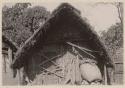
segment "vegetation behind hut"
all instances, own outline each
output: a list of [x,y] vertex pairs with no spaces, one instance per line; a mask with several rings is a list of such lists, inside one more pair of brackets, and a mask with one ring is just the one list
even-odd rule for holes
[[122,84],[123,82],[122,77],[123,79],[123,28],[122,23],[116,23],[116,24],[111,26],[107,32],[103,31],[102,34],[101,38],[103,41],[105,45],[112,60],[115,66],[114,74],[114,78],[113,82],[117,83],[115,84],[120,84],[118,83]]
[[44,23],[45,20],[49,17],[50,13],[50,12],[46,10],[46,8],[39,6],[31,7],[31,4],[29,3],[17,3],[11,7],[3,6],[2,11],[2,32],[6,37],[14,42],[19,46],[23,45],[23,44],[33,33],[36,29],[38,29],[40,24]]

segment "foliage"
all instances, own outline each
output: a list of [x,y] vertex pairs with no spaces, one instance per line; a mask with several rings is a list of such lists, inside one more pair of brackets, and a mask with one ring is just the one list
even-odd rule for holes
[[44,7],[38,6],[32,7],[30,3],[16,3],[14,6],[10,7],[4,6],[2,9],[2,29],[3,35],[4,35],[8,38],[15,42],[19,46],[21,46],[26,40],[27,39],[29,38],[40,25],[41,24],[49,17],[50,13],[50,12],[45,9]]
[[121,23],[116,23],[115,25],[111,26],[107,32],[103,31],[102,33],[102,37],[101,37],[103,41],[106,46],[107,50],[108,50],[110,55],[113,56],[114,56],[117,50],[121,48],[123,48],[123,27]]

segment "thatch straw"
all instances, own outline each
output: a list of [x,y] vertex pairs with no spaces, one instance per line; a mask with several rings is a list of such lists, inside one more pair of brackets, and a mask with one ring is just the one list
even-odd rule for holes
[[[64,19],[60,17],[65,17],[66,14],[67,16],[68,14],[68,18],[66,19],[73,19],[75,23],[75,25],[76,25],[81,29],[82,29],[86,36],[86,39],[88,39],[90,43],[90,47],[91,46],[96,50],[100,52],[98,53],[96,53],[96,57],[97,55],[100,60],[101,58],[102,64],[104,61],[104,64],[109,65],[111,65],[112,64],[109,56],[106,50],[106,49],[102,43],[99,37],[96,33],[97,32],[94,32],[89,24],[80,16],[80,12],[74,8],[70,5],[66,3],[64,3],[61,5],[55,10],[53,12],[46,22],[37,30],[36,31],[25,43],[18,51],[15,57],[15,59],[12,66],[14,68],[20,68],[25,64],[23,64],[27,58],[31,58],[30,57],[34,51],[34,49],[38,48],[42,46],[43,41],[42,41],[45,35],[47,35],[48,31],[51,31],[51,26],[59,26],[55,24],[58,23],[60,19]],[[65,15],[63,14],[65,13]],[[64,23],[65,25],[65,22]]]

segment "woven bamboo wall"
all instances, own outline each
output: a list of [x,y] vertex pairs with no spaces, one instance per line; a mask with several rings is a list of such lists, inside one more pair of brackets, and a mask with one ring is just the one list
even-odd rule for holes
[[123,84],[123,48],[121,48],[117,50],[116,55],[117,57],[114,58],[115,67],[114,76],[114,83],[117,84]]

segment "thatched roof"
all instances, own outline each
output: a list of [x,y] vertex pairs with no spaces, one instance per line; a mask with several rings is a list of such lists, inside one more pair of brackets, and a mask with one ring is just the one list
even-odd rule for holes
[[64,3],[62,4],[55,10],[53,12],[46,22],[37,30],[36,31],[25,43],[17,52],[16,56],[15,57],[15,61],[13,63],[12,67],[15,68],[20,68],[25,64],[23,64],[28,57],[29,59],[29,56],[31,56],[34,50],[34,49],[38,48],[42,45],[43,41],[41,40],[43,40],[45,35],[47,35],[48,31],[51,31],[53,26],[58,26],[58,23],[65,24],[66,26],[68,19],[72,20],[69,22],[72,23],[72,27],[74,25],[80,28],[84,32],[83,36],[84,34],[87,40],[88,38],[91,45],[94,49],[99,51],[98,56],[101,57],[102,61],[107,65],[111,65],[111,61],[109,56],[105,48],[100,39],[96,33],[97,32],[94,32],[90,26],[80,15],[80,11],[79,11],[70,5],[66,3]]
[[10,41],[7,37],[4,36],[6,35],[2,35],[2,42],[7,43],[9,46],[10,47],[12,48],[14,52],[16,52],[18,48],[14,42],[13,43],[11,39]]

